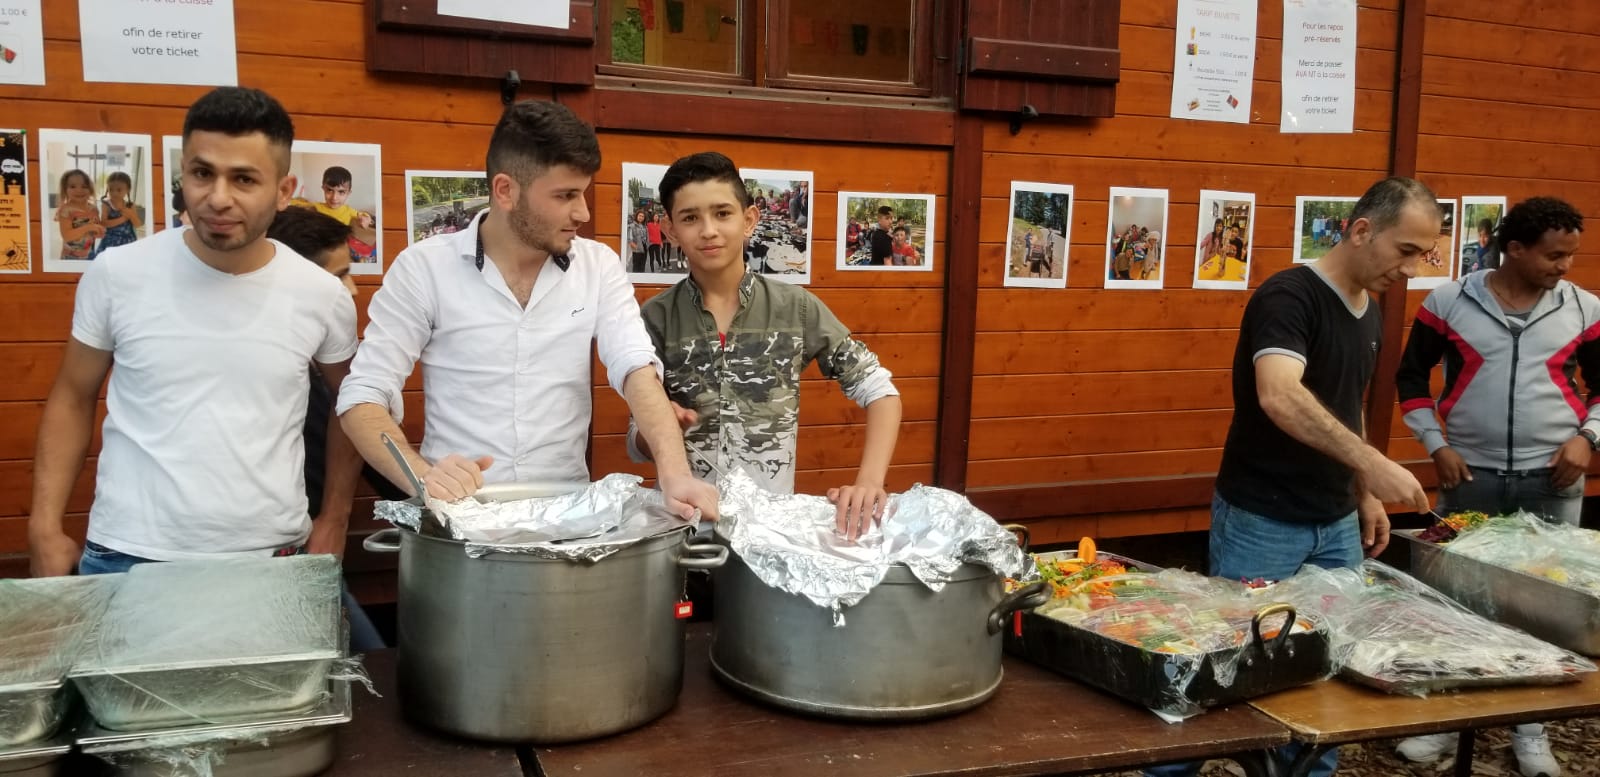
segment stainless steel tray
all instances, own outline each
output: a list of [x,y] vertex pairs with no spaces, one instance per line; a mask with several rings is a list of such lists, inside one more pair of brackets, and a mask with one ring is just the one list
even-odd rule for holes
[[1411,574],[1421,581],[1482,616],[1523,630],[1536,637],[1569,650],[1589,656],[1600,656],[1600,598],[1552,580],[1447,552],[1443,546],[1418,538],[1415,529],[1394,533],[1409,543]]
[[[191,765],[207,751],[219,755],[221,761],[212,761],[206,773],[215,777],[308,777],[325,771],[335,759],[337,727],[352,720],[349,681],[332,681],[326,696],[316,708],[307,714],[268,717],[245,723],[192,726],[137,733],[111,731],[89,724],[80,729],[76,741],[82,751],[110,762],[117,777],[192,777],[198,773]],[[187,759],[173,759],[174,749],[181,747]]]
[[[141,732],[197,723],[227,723],[310,712],[317,704],[333,663],[343,657],[337,562],[328,556],[217,562],[184,562],[136,567],[120,590],[104,622],[88,642],[78,666],[69,674],[98,725],[110,729]],[[180,635],[193,635],[190,645]]]
[[42,741],[10,747],[0,747],[0,775],[7,777],[53,777],[60,773],[60,762],[70,751],[72,744],[71,734],[63,733]]
[[43,740],[55,735],[74,697],[65,680],[85,634],[96,625],[122,575],[66,577],[0,581],[0,749]]
[[63,679],[59,681],[10,686],[0,690],[0,749],[22,746],[49,738],[56,734],[66,717],[75,694]]

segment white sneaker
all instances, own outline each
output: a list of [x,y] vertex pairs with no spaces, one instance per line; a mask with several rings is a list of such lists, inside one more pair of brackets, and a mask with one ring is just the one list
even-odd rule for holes
[[1526,724],[1514,727],[1512,734],[1512,748],[1518,762],[1519,770],[1524,777],[1561,777],[1561,767],[1553,755],[1548,738],[1541,724]]
[[1395,750],[1399,755],[1408,761],[1422,763],[1434,761],[1448,753],[1453,753],[1457,748],[1459,735],[1455,733],[1447,733],[1413,737],[1402,740]]

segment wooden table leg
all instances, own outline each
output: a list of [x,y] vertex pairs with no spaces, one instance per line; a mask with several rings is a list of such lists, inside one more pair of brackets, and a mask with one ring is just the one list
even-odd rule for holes
[[1306,777],[1322,756],[1330,750],[1339,747],[1334,744],[1321,744],[1312,746],[1307,746],[1302,749],[1288,769],[1285,777]]
[[1460,732],[1458,742],[1454,770],[1455,777],[1471,777],[1475,734],[1475,730],[1468,729]]

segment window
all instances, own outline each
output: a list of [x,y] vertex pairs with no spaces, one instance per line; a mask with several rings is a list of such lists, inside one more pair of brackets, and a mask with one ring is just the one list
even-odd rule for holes
[[655,79],[768,87],[926,96],[934,93],[934,45],[937,24],[932,0],[624,0],[601,0],[600,73]]

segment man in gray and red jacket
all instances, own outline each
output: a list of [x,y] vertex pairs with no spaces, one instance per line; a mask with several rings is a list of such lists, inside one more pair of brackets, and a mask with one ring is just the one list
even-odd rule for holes
[[[1503,258],[1499,268],[1478,271],[1432,290],[1419,310],[1396,379],[1405,422],[1435,460],[1441,488],[1438,513],[1469,510],[1495,514],[1526,510],[1551,520],[1576,525],[1580,520],[1585,473],[1592,453],[1600,444],[1600,394],[1594,390],[1600,377],[1600,298],[1566,280],[1582,231],[1582,216],[1567,202],[1542,196],[1519,203],[1508,212],[1494,240]],[[1519,726],[1512,742],[1524,776],[1558,777],[1560,771],[1539,724]],[[1401,743],[1399,753],[1413,760],[1429,760],[1455,748],[1453,734],[1411,738]],[[1430,373],[1443,357],[1446,383],[1437,405],[1430,393]],[[1579,370],[1591,392],[1586,402],[1574,378]]]

